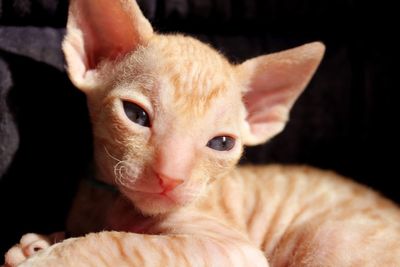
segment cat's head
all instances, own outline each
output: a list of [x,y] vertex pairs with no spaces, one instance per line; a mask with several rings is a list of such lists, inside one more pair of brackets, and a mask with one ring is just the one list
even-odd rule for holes
[[288,118],[290,108],[310,80],[322,57],[325,46],[319,43],[313,43],[279,53],[254,58],[237,65],[232,65],[220,54],[208,46],[192,38],[179,35],[161,35],[154,33],[150,23],[144,18],[135,1],[125,0],[116,1],[102,0],[71,0],[66,36],[63,45],[70,77],[74,84],[86,94],[93,126],[96,170],[97,178],[116,185],[143,213],[150,214],[164,213],[191,202],[203,194],[208,184],[226,174],[235,166],[241,155],[243,145],[253,145],[263,143],[282,130]]

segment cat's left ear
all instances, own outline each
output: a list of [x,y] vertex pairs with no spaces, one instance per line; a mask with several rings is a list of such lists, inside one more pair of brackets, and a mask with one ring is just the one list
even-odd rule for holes
[[243,142],[247,145],[255,145],[263,143],[275,135],[282,131],[287,121],[291,108],[312,77],[318,66],[323,56],[325,49],[324,45],[318,42],[314,42],[295,48],[281,52],[254,58],[246,61],[238,66],[239,75],[245,82],[247,91],[244,94],[244,103],[247,111],[247,115],[243,130]]

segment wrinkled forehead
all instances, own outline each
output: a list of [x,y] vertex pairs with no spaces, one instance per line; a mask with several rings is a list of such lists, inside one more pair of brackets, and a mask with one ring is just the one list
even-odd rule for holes
[[143,91],[143,93],[152,97],[163,101],[159,104],[169,108],[175,110],[181,114],[194,115],[198,116],[208,111],[214,103],[222,100],[228,98],[233,102],[235,98],[240,100],[240,86],[236,79],[234,67],[221,55],[213,49],[195,39],[188,37],[176,35],[171,36],[165,35],[156,35],[147,46],[141,48],[126,59],[118,76],[120,81],[124,83],[130,80],[136,83],[135,89]]
[[216,99],[229,95],[235,88],[235,78],[232,67],[227,60],[205,44],[191,38],[180,36],[161,36],[157,42],[155,55],[158,55],[157,73],[160,75],[164,96],[163,98],[169,99],[171,104],[182,113],[188,114],[193,113],[204,113]]

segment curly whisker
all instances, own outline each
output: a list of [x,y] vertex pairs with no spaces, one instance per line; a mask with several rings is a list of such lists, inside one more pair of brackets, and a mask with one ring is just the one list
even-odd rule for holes
[[114,156],[110,153],[105,145],[103,146],[107,155],[112,159],[116,161],[120,162],[123,160],[120,160]]
[[114,171],[115,181],[116,183],[126,187],[129,188],[133,188],[135,183],[138,178],[139,170],[135,170],[134,163],[127,161],[119,161],[114,167]]

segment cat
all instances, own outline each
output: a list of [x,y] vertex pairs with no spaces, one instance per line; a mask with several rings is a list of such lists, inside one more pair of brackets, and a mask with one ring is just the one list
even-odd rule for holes
[[49,236],[27,234],[5,255],[5,266],[256,266],[400,266],[400,210],[396,205],[369,189],[333,173],[304,166],[236,166],[245,145],[261,144],[282,131],[288,119],[290,109],[313,75],[324,54],[324,45],[316,42],[281,52],[257,57],[235,65],[228,62],[223,56],[207,45],[188,36],[156,34],[141,12],[136,2],[129,0],[71,0],[66,35],[63,45],[70,78],[75,85],[86,94],[92,123],[94,139],[94,164],[92,174],[82,181],[67,224],[68,231],[75,237],[65,238],[60,234]]

